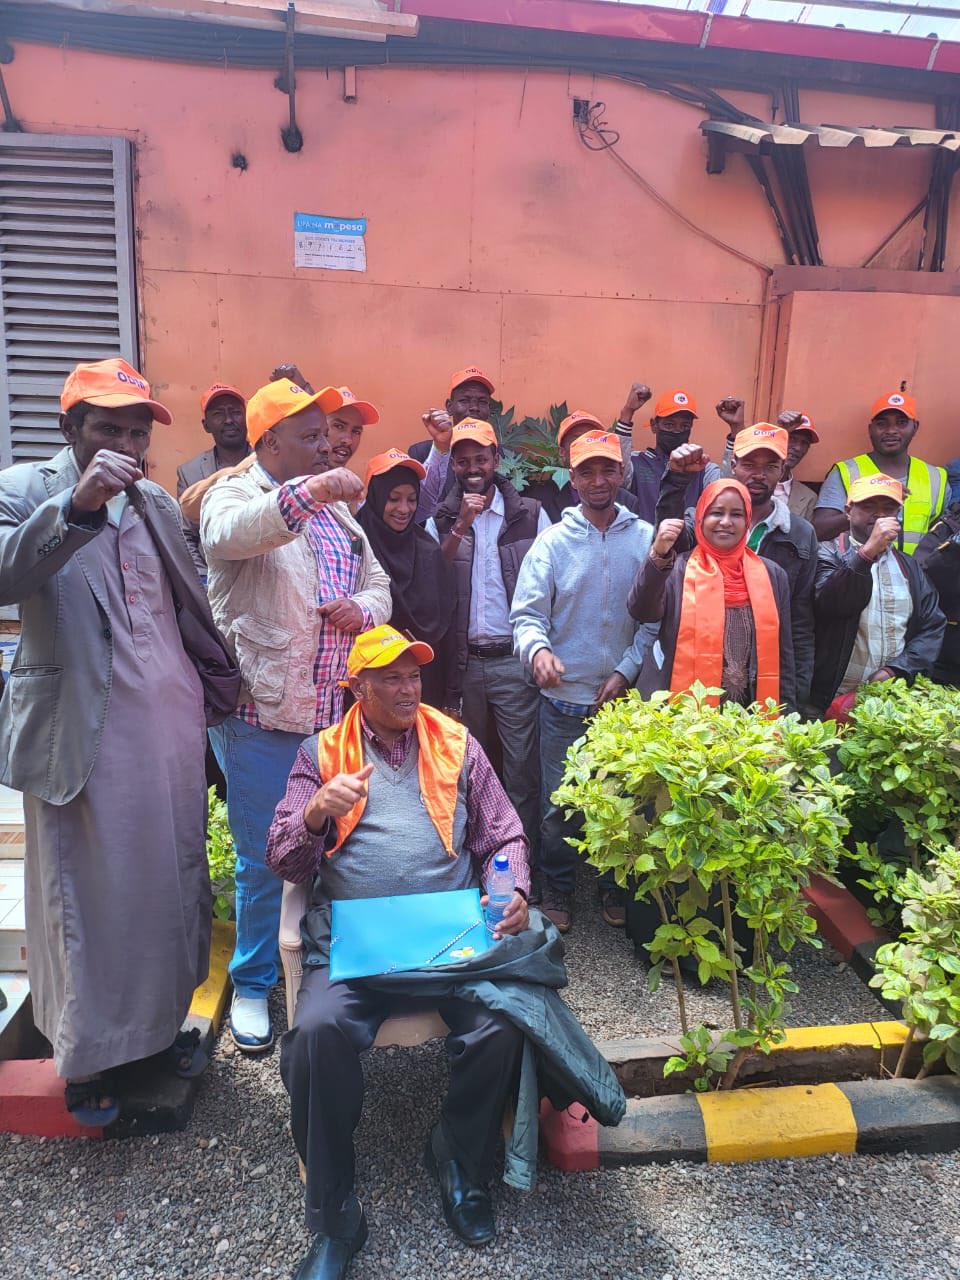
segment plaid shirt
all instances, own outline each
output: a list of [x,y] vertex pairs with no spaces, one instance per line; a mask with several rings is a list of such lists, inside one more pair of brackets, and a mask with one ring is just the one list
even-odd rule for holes
[[[279,510],[289,530],[306,536],[316,558],[319,580],[318,606],[336,599],[352,597],[359,585],[363,557],[354,552],[351,536],[322,503],[313,499],[305,483],[301,481],[277,485]],[[354,639],[354,634],[342,631],[321,617],[318,651],[314,662],[313,681],[316,692],[315,730],[323,729],[341,719],[343,714],[343,691],[338,682],[346,677],[347,658]],[[246,703],[236,710],[237,717],[256,727],[262,727],[254,703]],[[373,625],[368,609],[360,606],[363,618],[360,630],[367,630]],[[267,472],[261,468],[261,473],[276,485]]]
[[[519,819],[479,743],[468,733],[464,766],[467,771],[465,849],[469,850],[479,882],[485,885],[495,854],[507,854],[517,888],[528,896],[530,884],[527,842]],[[322,835],[313,835],[304,823],[305,807],[325,781],[320,775],[316,755],[301,747],[290,775],[284,799],[279,803],[267,838],[266,864],[275,874],[292,883],[309,882],[319,871],[325,850],[334,843],[334,827],[331,821]],[[368,749],[372,749],[395,770],[405,763],[416,731],[412,727],[391,746],[384,744],[360,717]]]

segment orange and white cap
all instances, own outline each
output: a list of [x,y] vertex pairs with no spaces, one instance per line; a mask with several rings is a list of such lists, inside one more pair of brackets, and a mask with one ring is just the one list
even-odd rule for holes
[[570,445],[570,469],[575,469],[591,458],[606,458],[622,464],[620,437],[605,431],[590,431],[577,439]]
[[486,387],[487,391],[492,395],[496,389],[493,382],[479,367],[474,365],[457,371],[451,375],[448,394],[452,396],[453,392],[460,386],[469,382],[476,382]]
[[739,458],[760,450],[769,450],[782,459],[786,459],[789,446],[789,436],[786,429],[769,423],[759,423],[741,430],[734,438],[733,457]]
[[201,415],[205,413],[211,402],[222,396],[229,396],[237,398],[244,407],[246,403],[246,399],[238,388],[229,384],[214,383],[200,396]]
[[489,423],[473,418],[465,418],[453,427],[451,438],[451,451],[460,443],[468,441],[487,446],[499,447],[497,438],[493,428]]
[[380,422],[380,413],[372,403],[357,398],[349,387],[342,386],[337,389],[342,399],[342,407],[352,407],[360,412],[362,425],[374,425]]
[[913,420],[918,419],[917,404],[913,397],[903,392],[895,391],[876,400],[872,406],[870,412],[871,421],[881,414],[892,410],[901,412],[907,417]]
[[151,398],[150,385],[131,365],[121,358],[112,358],[94,362],[78,364],[66,378],[60,397],[61,409],[65,412],[74,405],[83,402],[104,407],[118,408],[133,405],[145,405],[150,408],[154,419],[164,425],[172,424],[172,416],[167,408]]
[[811,436],[813,443],[819,443],[820,437],[818,432],[808,414],[802,414],[800,422],[790,429],[790,433],[803,432]]
[[848,503],[855,504],[876,497],[884,497],[892,499],[898,506],[902,506],[904,499],[904,490],[901,482],[883,473],[877,473],[871,475],[859,477],[851,483],[847,497]]
[[567,433],[574,428],[580,426],[587,426],[601,432],[606,430],[605,425],[594,415],[584,410],[575,410],[562,420],[557,432],[557,441],[558,445],[562,442]]
[[653,417],[658,418],[667,417],[674,413],[683,412],[691,413],[694,418],[698,417],[695,400],[684,389],[674,389],[663,392],[656,401]]
[[406,453],[396,448],[392,448],[371,458],[368,464],[365,481],[365,485],[369,486],[370,481],[373,477],[388,473],[396,468],[403,467],[413,472],[421,482],[426,478],[426,470],[421,463]]
[[250,444],[255,445],[265,432],[289,417],[316,403],[326,414],[342,406],[342,398],[337,388],[325,387],[313,395],[286,378],[268,383],[256,391],[246,406],[247,437]]
[[405,653],[409,651],[421,667],[434,659],[434,651],[428,643],[409,639],[387,623],[358,635],[347,658],[347,675],[352,677],[369,668],[382,668],[390,665]]

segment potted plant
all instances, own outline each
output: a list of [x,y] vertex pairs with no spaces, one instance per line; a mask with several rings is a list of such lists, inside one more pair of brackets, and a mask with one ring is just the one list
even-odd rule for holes
[[236,864],[236,852],[228,821],[226,804],[217,794],[215,786],[211,786],[208,791],[208,822],[206,847],[213,898],[213,911],[216,918],[227,921],[235,916],[236,896],[235,868]]
[[[830,773],[829,753],[838,743],[836,726],[789,715],[777,718],[773,706],[710,705],[717,692],[697,685],[687,694],[658,693],[645,702],[636,690],[599,708],[585,735],[568,752],[566,773],[554,800],[583,817],[582,836],[570,841],[598,870],[612,869],[620,885],[655,903],[660,923],[646,947],[651,957],[650,988],[655,991],[665,973],[672,972],[681,1030],[680,1052],[666,1063],[665,1074],[687,1070],[696,1089],[707,1089],[721,1072],[723,1087],[731,1087],[746,1056],[755,1049],[766,1053],[783,1039],[787,996],[797,990],[786,959],[773,952],[789,953],[799,940],[820,947],[801,892],[814,875],[833,876],[848,823],[842,808],[848,789]],[[680,965],[693,962],[701,984],[717,978],[728,984],[733,1025],[717,1038],[704,1026],[689,1026]],[[749,945],[738,944],[736,933],[747,934]]]

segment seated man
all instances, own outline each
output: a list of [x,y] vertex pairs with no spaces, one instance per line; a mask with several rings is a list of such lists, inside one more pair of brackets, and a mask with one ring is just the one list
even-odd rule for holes
[[[297,1280],[339,1280],[368,1235],[364,1211],[354,1191],[354,1133],[363,1105],[363,1074],[358,1055],[373,1043],[379,1026],[390,1013],[409,1004],[408,984],[433,999],[449,1028],[450,1085],[427,1150],[427,1164],[438,1176],[445,1219],[462,1241],[478,1247],[492,1239],[496,1229],[486,1184],[491,1176],[505,1105],[516,1093],[524,1034],[534,1036],[508,987],[498,987],[490,969],[461,974],[423,970],[389,976],[404,983],[398,995],[388,978],[331,983],[329,975],[329,905],[332,900],[471,888],[485,883],[497,853],[508,856],[517,888],[493,936],[519,945],[538,936],[549,950],[559,944],[551,925],[528,929],[529,867],[522,827],[481,748],[461,724],[420,703],[420,667],[434,657],[429,645],[407,639],[387,625],[359,635],[348,657],[348,684],[357,702],[341,722],[303,743],[269,834],[267,861],[277,874],[293,882],[313,881],[313,906],[302,924],[307,954],[294,1024],[282,1044],[281,1075],[290,1095],[293,1137],[306,1169],[306,1225],[317,1235],[297,1274]],[[622,1093],[595,1050],[589,1070],[578,1075],[591,1099],[598,1121],[615,1124],[622,1114]],[[553,990],[549,992],[565,1016],[565,1062],[588,1059],[589,1042]],[[504,1013],[486,1006],[483,991],[499,989]],[[550,1005],[536,1024],[556,1026],[561,1013]],[[475,1000],[455,993],[472,978]],[[519,978],[500,951],[496,961]],[[535,1104],[526,1129],[536,1134]],[[442,992],[423,987],[440,979]]]
[[863,684],[901,677],[911,680],[918,674],[929,674],[938,658],[946,623],[935,592],[915,558],[895,549],[902,532],[899,516],[905,499],[901,483],[881,472],[859,477],[851,483],[845,513],[850,532],[820,546],[815,591],[816,655],[810,702],[818,713],[834,714],[829,708],[837,696],[855,692]]

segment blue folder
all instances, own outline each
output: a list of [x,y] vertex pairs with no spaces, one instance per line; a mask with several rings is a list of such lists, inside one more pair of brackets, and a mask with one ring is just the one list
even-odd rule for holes
[[464,890],[334,901],[331,914],[330,979],[335,982],[448,964],[477,955],[491,947],[492,939],[486,927],[478,888]]

